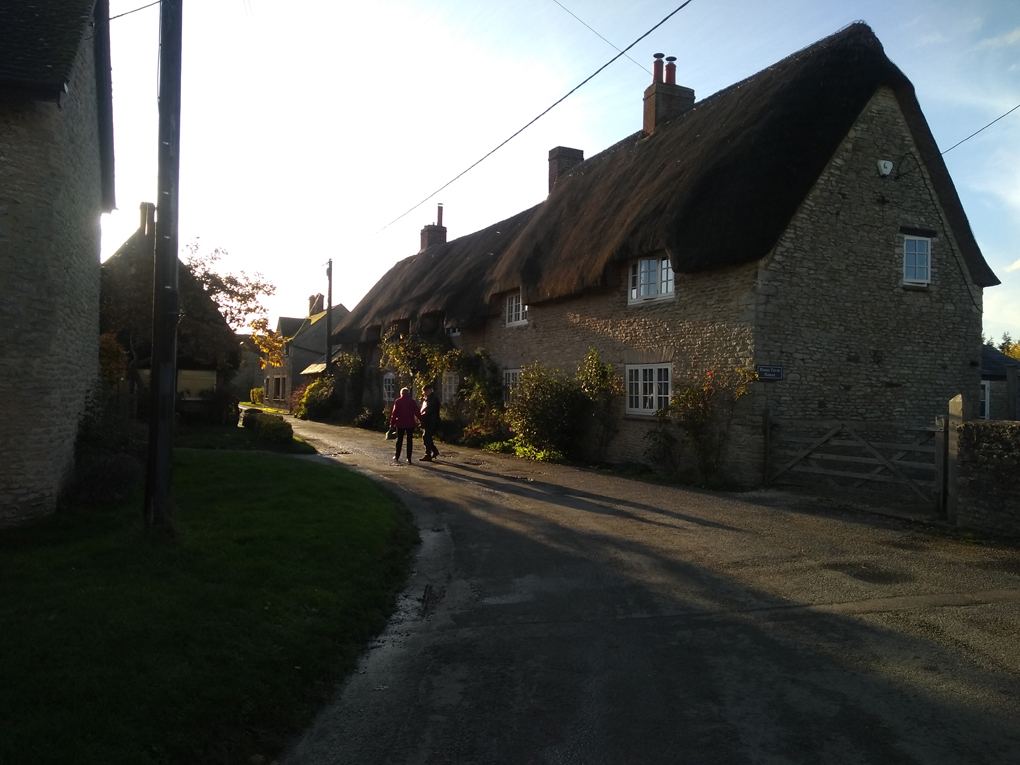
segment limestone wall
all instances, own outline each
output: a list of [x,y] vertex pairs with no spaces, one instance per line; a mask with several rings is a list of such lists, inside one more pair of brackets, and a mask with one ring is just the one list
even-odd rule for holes
[[[755,324],[755,363],[783,365],[786,379],[759,387],[758,410],[767,404],[778,417],[899,421],[925,426],[945,410],[945,402],[960,393],[976,401],[980,382],[982,290],[971,282],[924,168],[917,168],[918,153],[892,91],[884,88],[875,95],[835,154],[759,274]],[[931,252],[932,282],[925,288],[912,288],[903,285],[903,227],[935,231]],[[892,174],[881,178],[876,163],[883,158],[895,162]]]
[[75,64],[68,89],[59,106],[54,103],[0,103],[0,324],[4,329],[0,343],[0,401],[4,402],[0,431],[0,525],[50,513],[71,470],[77,425],[88,393],[98,375],[98,316],[100,273],[101,172],[92,44],[85,44]]
[[1020,537],[1020,421],[973,421],[962,424],[959,431],[957,474],[957,525],[1009,536]]

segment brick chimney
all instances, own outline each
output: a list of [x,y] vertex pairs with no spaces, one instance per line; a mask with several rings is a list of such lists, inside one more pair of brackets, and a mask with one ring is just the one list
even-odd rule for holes
[[558,180],[569,173],[572,169],[584,161],[584,154],[582,150],[560,146],[549,151],[549,193],[551,193]]
[[320,293],[308,297],[309,304],[308,315],[313,316],[324,311],[324,296]]
[[654,56],[653,83],[644,91],[644,119],[643,130],[646,135],[652,135],[658,127],[692,108],[695,100],[695,95],[692,89],[677,85],[675,81],[675,57],[666,57],[665,72],[665,79],[663,75],[663,62],[664,54],[657,52]]
[[420,252],[423,252],[431,247],[438,245],[445,244],[447,240],[447,229],[443,225],[442,221],[443,215],[443,204],[439,202],[437,212],[437,223],[434,225],[425,225],[421,231],[421,247]]

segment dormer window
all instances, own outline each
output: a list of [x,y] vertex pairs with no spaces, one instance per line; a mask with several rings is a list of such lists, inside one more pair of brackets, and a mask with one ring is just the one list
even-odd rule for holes
[[505,306],[505,322],[506,326],[510,326],[523,325],[527,323],[527,305],[523,304],[521,292],[507,294]]
[[628,303],[633,304],[654,300],[672,298],[674,294],[674,275],[671,262],[668,257],[661,257],[641,259],[630,263]]
[[931,282],[931,239],[926,237],[910,236],[904,236],[903,285],[926,286]]

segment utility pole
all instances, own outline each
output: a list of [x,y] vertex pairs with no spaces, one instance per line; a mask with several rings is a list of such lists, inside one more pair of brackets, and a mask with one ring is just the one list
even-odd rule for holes
[[150,383],[151,407],[144,512],[146,527],[168,527],[171,511],[171,465],[173,441],[173,422],[176,393],[176,344],[179,315],[178,271],[178,213],[182,32],[182,0],[162,0],[160,13],[158,167],[153,296],[153,340]]
[[332,259],[329,259],[327,267],[328,288],[327,301],[326,328],[326,352],[325,373],[326,377],[331,376],[332,372],[332,269]]

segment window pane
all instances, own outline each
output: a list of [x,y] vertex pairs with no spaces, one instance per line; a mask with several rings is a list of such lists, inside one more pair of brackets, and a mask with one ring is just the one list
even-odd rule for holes
[[674,289],[674,278],[671,263],[668,257],[661,259],[660,276],[660,294],[672,294]]

